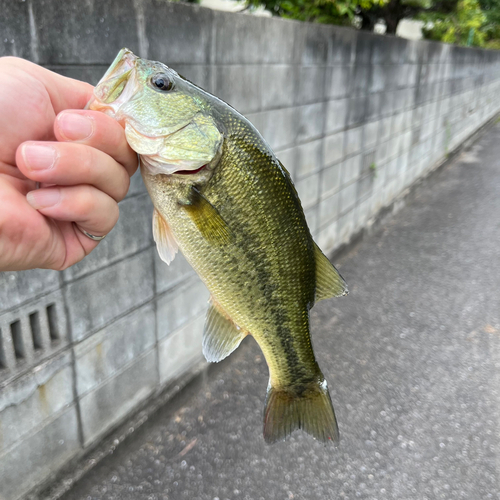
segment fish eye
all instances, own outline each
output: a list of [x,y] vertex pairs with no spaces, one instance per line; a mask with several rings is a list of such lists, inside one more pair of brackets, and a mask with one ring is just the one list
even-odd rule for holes
[[151,78],[151,82],[156,89],[163,91],[167,91],[171,90],[173,86],[173,83],[166,74],[159,74],[157,75],[156,75]]

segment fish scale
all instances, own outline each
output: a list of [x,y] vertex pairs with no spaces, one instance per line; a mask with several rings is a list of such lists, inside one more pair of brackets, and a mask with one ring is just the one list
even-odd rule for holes
[[219,361],[231,353],[246,335],[252,335],[262,350],[269,368],[270,378],[264,414],[264,438],[270,443],[287,437],[294,429],[301,428],[321,441],[338,441],[338,429],[326,382],[314,356],[309,329],[309,310],[317,300],[347,294],[345,282],[313,241],[296,191],[289,175],[260,134],[249,121],[224,102],[185,80],[165,65],[138,58],[124,48],[97,87],[91,109],[99,109],[109,114],[134,131],[126,135],[130,145],[140,154],[142,175],[156,210],[153,231],[161,257],[169,263],[179,247],[212,294],[203,339],[203,351],[209,361]]
[[[227,120],[227,133],[220,162],[213,176],[203,190],[205,197],[216,207],[234,235],[234,240],[228,246],[216,247],[209,244],[195,228],[177,201],[179,196],[168,177],[164,176],[161,181],[149,177],[146,183],[154,203],[169,224],[186,258],[203,280],[218,303],[238,326],[253,335],[263,351],[270,368],[274,385],[287,386],[304,377],[317,378],[320,374],[309,340],[309,307],[314,303],[315,281],[315,263],[312,241],[303,212],[290,179],[276,159],[265,151],[265,146],[251,128],[241,123]],[[261,154],[250,154],[255,149]]]

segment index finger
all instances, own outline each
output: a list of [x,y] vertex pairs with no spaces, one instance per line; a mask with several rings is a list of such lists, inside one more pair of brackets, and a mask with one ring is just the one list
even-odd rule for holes
[[130,148],[126,139],[124,129],[117,121],[101,112],[86,110],[68,110],[60,113],[57,117],[54,124],[54,130],[57,140],[64,142],[75,142],[95,148],[107,154],[113,158],[125,168],[131,177],[138,167],[138,160],[137,153]]

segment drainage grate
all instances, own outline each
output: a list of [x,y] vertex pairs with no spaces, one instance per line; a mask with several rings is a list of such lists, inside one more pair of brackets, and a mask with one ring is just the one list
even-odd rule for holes
[[3,369],[5,369],[7,366],[5,352],[3,344],[2,334],[2,330],[0,328],[0,370]]
[[39,312],[37,311],[29,314],[29,320],[32,338],[34,350],[36,351],[43,349],[42,333],[41,329]]
[[21,321],[17,320],[10,324],[10,328],[13,344],[15,356],[17,360],[25,359],[26,355],[24,344],[22,336],[22,332]]
[[57,319],[57,312],[55,304],[49,304],[46,308],[46,312],[48,321],[49,329],[49,334],[52,341],[56,341],[60,338]]
[[37,365],[45,359],[65,348],[69,342],[65,331],[66,320],[61,292],[57,291],[27,304],[15,310],[0,315],[0,379],[16,375]]

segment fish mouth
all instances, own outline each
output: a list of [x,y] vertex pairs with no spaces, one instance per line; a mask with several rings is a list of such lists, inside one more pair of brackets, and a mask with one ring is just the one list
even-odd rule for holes
[[108,69],[95,88],[93,96],[84,108],[103,112],[113,118],[118,119],[117,113],[121,105],[128,101],[137,91],[137,82],[135,76],[135,72],[136,64],[139,58],[128,49],[123,47],[118,54],[111,65]]
[[196,174],[200,172],[208,166],[208,163],[202,166],[197,169],[193,170],[179,170],[174,172],[175,175],[192,175]]

